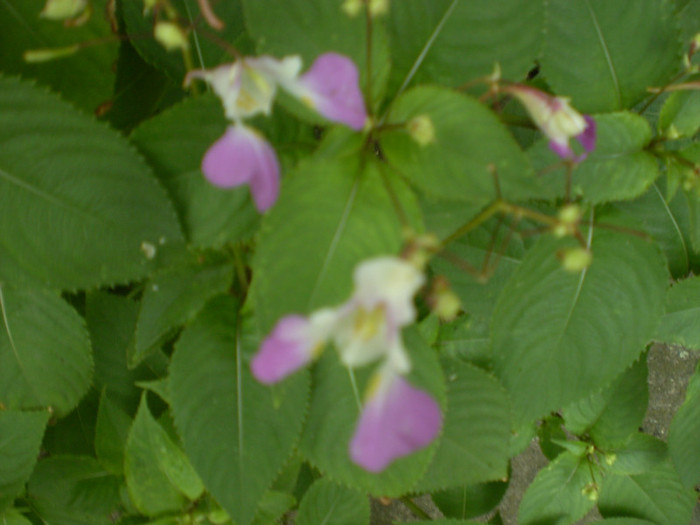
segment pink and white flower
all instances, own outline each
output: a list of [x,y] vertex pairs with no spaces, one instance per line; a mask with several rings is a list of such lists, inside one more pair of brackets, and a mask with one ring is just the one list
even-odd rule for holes
[[351,444],[351,458],[360,466],[375,473],[382,470],[394,460],[424,447],[436,437],[441,426],[442,418],[439,406],[429,394],[413,387],[402,377],[411,370],[411,363],[402,340],[401,329],[416,320],[413,297],[424,282],[424,275],[409,262],[395,257],[379,257],[362,262],[354,272],[354,292],[348,301],[334,309],[325,308],[312,313],[308,318],[297,315],[289,315],[278,321],[270,334],[263,342],[251,363],[252,372],[257,379],[266,384],[277,382],[312,361],[329,341],[333,342],[344,365],[352,369],[381,359],[380,370],[377,374]]
[[327,53],[318,57],[306,74],[300,76],[302,64],[300,57],[290,56],[279,60],[269,56],[253,58],[246,57],[210,70],[192,70],[185,77],[185,86],[196,78],[206,81],[221,100],[227,118],[235,124],[205,153],[202,170],[208,180],[217,186],[226,188],[249,184],[257,209],[262,212],[270,208],[276,200],[279,190],[279,164],[275,152],[266,140],[251,128],[243,125],[242,120],[260,114],[270,114],[278,88],[283,88],[328,119],[358,130],[363,128],[367,115],[359,84],[359,75],[356,67],[350,59],[336,53]]
[[[595,148],[596,138],[596,123],[589,115],[582,115],[570,106],[568,97],[555,97],[531,87],[518,84],[505,86],[504,91],[518,99],[524,106],[539,129],[550,139],[549,146],[561,158],[578,162],[582,161]],[[575,138],[581,145],[585,151],[577,156],[569,144],[571,138]]]

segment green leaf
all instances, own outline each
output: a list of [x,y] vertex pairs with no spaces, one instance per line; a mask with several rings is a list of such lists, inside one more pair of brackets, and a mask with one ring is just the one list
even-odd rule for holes
[[124,472],[130,498],[139,511],[148,516],[154,516],[164,512],[180,510],[187,501],[185,497],[191,500],[197,499],[204,490],[202,483],[190,464],[187,457],[170,438],[167,433],[151,415],[144,394],[126,442],[124,461]]
[[690,348],[700,349],[700,277],[695,276],[676,282],[668,291],[666,301],[666,311],[656,332],[655,339],[661,342],[678,344]]
[[93,4],[94,12],[85,24],[66,27],[60,22],[40,18],[39,14],[46,2],[42,0],[23,0],[19,2],[0,2],[0,70],[7,74],[20,74],[24,77],[35,79],[61,93],[65,98],[90,114],[111,97],[115,77],[112,66],[117,56],[117,49],[114,44],[106,43],[84,47],[71,56],[40,63],[26,63],[23,59],[23,52],[30,50],[57,48],[112,38],[112,34],[109,21],[105,15],[107,0],[96,0]]
[[248,360],[252,350],[240,334],[237,302],[227,295],[213,299],[184,331],[177,344],[170,368],[170,389],[175,423],[183,439],[185,449],[207,488],[238,525],[248,525],[253,519],[257,506],[289,455],[300,431],[308,393],[308,375],[302,373],[272,388],[258,384],[249,371]]
[[[547,5],[544,46],[541,58],[542,72],[557,94],[572,97],[574,107],[584,112],[604,112],[629,108],[647,96],[646,87],[665,85],[680,66],[681,45],[678,36],[678,27],[671,3],[654,0],[642,0],[631,2],[610,2],[606,0],[586,0],[575,2],[564,0],[551,0]],[[634,24],[624,23],[634,19]]]
[[648,520],[659,525],[676,525],[690,523],[696,498],[692,489],[687,489],[683,487],[673,466],[668,461],[660,464],[652,470],[640,475],[627,476],[619,475],[609,475],[603,480],[598,507],[603,517],[631,517]]
[[127,367],[127,354],[131,352],[139,306],[137,302],[126,297],[99,291],[87,294],[86,299],[86,318],[92,342],[95,362],[95,386],[100,390],[106,387],[111,400],[130,413],[134,413],[139,403],[141,390],[135,386],[135,382],[152,379],[157,375],[164,374],[168,361],[164,355],[156,354],[147,359],[141,366],[132,370]]
[[563,412],[567,430],[580,436],[587,432],[597,447],[607,451],[625,443],[631,435],[642,425],[648,404],[647,371],[646,357],[644,354],[640,359],[608,386],[564,408]]
[[653,244],[631,235],[597,228],[591,232],[593,263],[588,269],[574,274],[564,270],[555,255],[557,251],[574,245],[573,240],[558,240],[549,236],[543,237],[527,254],[523,262],[504,289],[495,311],[492,326],[493,350],[496,372],[510,392],[514,403],[516,422],[526,422],[571,402],[606,384],[634,361],[652,336],[662,312],[662,302],[668,277],[663,259]]
[[488,324],[482,324],[468,316],[460,316],[452,322],[440,324],[439,333],[435,345],[441,356],[452,359],[458,359],[467,361],[486,370],[491,370],[493,366],[491,352],[491,342]]
[[[639,196],[647,190],[659,174],[658,163],[652,154],[644,150],[652,137],[651,129],[645,118],[632,113],[623,112],[596,116],[597,132],[596,148],[571,174],[571,188],[573,196],[582,196],[585,201],[596,204],[617,200],[628,200]],[[557,191],[562,191],[565,186],[566,168],[562,166],[559,158],[551,151],[545,141],[541,141],[529,151],[535,168],[541,171],[548,170],[546,176],[555,186]],[[553,165],[561,166],[557,169],[546,170]]]
[[131,139],[153,167],[156,174],[169,191],[182,222],[188,240],[194,245],[200,247],[218,247],[250,235],[258,225],[258,214],[253,206],[246,188],[224,190],[214,187],[203,177],[200,167],[203,156],[210,146],[224,133],[226,124],[220,102],[212,96],[202,96],[195,99],[190,99],[143,123],[133,132]]
[[433,83],[453,87],[492,73],[496,62],[500,66],[504,78],[511,80],[522,79],[533,65],[542,41],[544,17],[544,2],[524,0],[507,0],[496,3],[486,0],[463,2],[456,0],[435,0],[428,2],[417,0],[403,0],[392,4],[387,23],[391,41],[393,66],[391,80],[392,89],[413,79],[413,83]]
[[[323,0],[268,0],[264,3],[254,0],[242,0],[247,29],[256,42],[258,54],[269,54],[280,57],[292,54],[302,56],[305,70],[320,55],[327,52],[334,52],[342,54],[352,59],[358,69],[361,86],[367,86],[367,38],[365,16],[350,17],[342,11],[342,3]],[[381,24],[373,24],[371,37],[372,51],[371,57],[372,75],[372,99],[376,101],[383,90],[389,75],[390,58],[386,34]]]
[[518,515],[518,525],[532,525],[549,523],[563,525],[574,523],[585,515],[595,504],[595,498],[598,490],[592,477],[592,470],[598,470],[596,466],[585,457],[579,457],[567,451],[559,455],[556,460],[540,471],[527,489],[520,504]]
[[159,260],[158,253],[181,242],[181,234],[170,202],[147,168],[121,136],[80,113],[66,103],[28,83],[0,78],[0,279],[14,282],[31,278],[49,286],[64,289],[84,288],[132,281],[147,275]]
[[[181,98],[183,93],[180,83],[175,83],[158,70],[144,61],[129,41],[123,41],[120,46],[116,69],[117,75],[111,102],[106,112],[105,117],[113,127],[127,133],[142,121],[152,116]],[[123,1],[118,5],[124,5]]]
[[698,437],[700,433],[700,365],[698,365],[688,385],[685,400],[674,416],[669,431],[669,449],[671,457],[683,483],[690,487],[700,483],[700,441]]
[[0,415],[0,512],[8,507],[22,490],[33,469],[38,456],[43,434],[49,418],[49,413],[45,411],[39,412],[23,412],[11,410],[1,410]]
[[94,443],[99,397],[97,390],[90,389],[77,406],[68,414],[57,421],[52,421],[45,433],[42,447],[49,455],[94,455]]
[[[189,34],[190,52],[195,63],[194,68],[212,68],[225,61],[232,61],[233,57],[228,52],[219,42],[223,41],[235,45],[242,43],[243,17],[240,0],[222,2],[214,6],[215,13],[225,23],[223,31],[215,32],[207,25],[200,12],[197,2],[190,0],[175,0],[169,4],[177,11],[183,25],[187,24],[190,29]],[[168,51],[154,38],[142,38],[132,38],[132,43],[146,62],[163,71],[180,86],[187,71],[181,53]],[[154,10],[144,16],[144,3],[137,1],[124,1],[119,4],[127,35],[152,35],[155,18],[164,19],[162,15],[157,15]],[[217,40],[210,37],[214,33]]]
[[688,204],[684,198],[682,192],[678,192],[669,203],[664,197],[664,187],[658,180],[644,195],[633,201],[614,204],[615,208],[633,217],[638,223],[637,229],[642,229],[649,233],[665,254],[673,277],[685,277],[695,259],[690,238],[690,221]]
[[299,525],[316,525],[322,523],[328,525],[370,525],[370,508],[369,501],[366,495],[356,490],[338,485],[327,479],[320,479],[311,486],[300,503],[295,523]]
[[0,310],[2,322],[0,326],[0,403],[10,408],[26,408],[51,407],[59,417],[71,411],[88,390],[92,374],[92,362],[89,337],[81,317],[55,293],[41,290],[21,290],[0,285]]
[[185,264],[169,267],[155,274],[147,283],[142,299],[135,335],[134,352],[128,356],[129,365],[133,367],[168,338],[177,327],[191,320],[210,298],[229,289],[233,276],[233,266],[220,257],[212,257],[200,256]]
[[433,460],[424,476],[415,489],[422,492],[506,478],[507,472],[510,432],[510,404],[506,393],[501,385],[487,373],[469,364],[453,361],[444,364],[447,381],[447,405],[442,434]]
[[[672,93],[665,101],[661,111],[658,125],[660,132],[667,135],[692,137],[700,128],[700,92],[696,90],[691,90],[687,91],[680,91]],[[685,80],[688,82],[700,80],[700,76],[692,76]]]
[[[397,497],[412,489],[429,464],[436,447],[435,443],[424,449],[394,461],[386,469],[379,473],[368,472],[351,461],[349,451],[349,444],[357,423],[362,403],[360,398],[368,387],[373,376],[371,366],[351,371],[340,363],[334,350],[328,349],[312,370],[314,387],[311,398],[311,405],[299,448],[303,455],[328,478],[379,496]],[[414,386],[427,391],[444,407],[444,382],[439,364],[433,352],[422,339],[417,330],[412,328],[404,331],[404,341],[412,362],[412,371],[407,380]]]
[[122,476],[124,468],[124,451],[132,422],[132,418],[108,397],[106,388],[100,396],[100,402],[98,410],[94,445],[96,456],[105,469],[116,475]]
[[15,509],[10,508],[6,510],[3,514],[0,514],[0,520],[3,525],[31,525],[33,524]]
[[[483,206],[497,196],[495,172],[504,198],[514,200],[547,195],[546,189],[535,176],[528,158],[519,147],[506,128],[488,108],[471,97],[441,87],[417,87],[401,95],[392,106],[387,122],[391,127],[379,136],[381,148],[390,165],[428,196],[449,200],[458,200]],[[424,145],[419,145],[408,132],[407,125],[414,117],[428,117],[434,129],[434,140]]]
[[120,479],[106,472],[94,458],[85,456],[54,456],[38,462],[28,484],[28,497],[32,504],[32,510],[39,516],[43,523],[54,525],[110,525],[114,523],[113,516],[121,516],[121,503],[119,491]]
[[665,443],[652,436],[640,433],[633,435],[629,442],[606,457],[606,464],[609,464],[607,471],[614,474],[633,475],[642,474],[651,470],[665,460],[668,456],[667,448]]
[[488,513],[497,506],[503,497],[508,486],[508,481],[495,481],[491,482],[464,486],[432,493],[431,498],[443,514],[448,517],[464,519],[473,518]]
[[[334,157],[329,160],[311,160],[285,179],[279,201],[264,218],[253,266],[254,277],[251,292],[255,314],[262,332],[267,332],[281,316],[292,312],[305,313],[323,306],[331,306],[345,300],[350,293],[353,270],[359,262],[370,257],[398,253],[402,237],[402,227],[382,180],[378,165],[369,160],[362,172],[355,158]],[[412,194],[399,178],[389,180],[398,201],[410,219],[420,216]],[[412,224],[420,225],[420,219],[413,219]]]
[[599,520],[590,523],[593,525],[655,525],[655,523],[650,521],[640,519],[632,518],[612,518],[608,519]]
[[254,520],[252,525],[277,525],[284,514],[296,505],[296,499],[290,495],[285,493],[270,490],[265,493],[260,503]]

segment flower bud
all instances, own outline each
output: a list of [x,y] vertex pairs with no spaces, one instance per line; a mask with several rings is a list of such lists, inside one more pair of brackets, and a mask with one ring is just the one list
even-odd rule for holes
[[461,303],[459,298],[450,288],[448,281],[444,277],[440,276],[434,279],[429,300],[433,310],[442,321],[451,321],[457,316],[461,308]]
[[75,17],[82,13],[86,8],[88,4],[88,0],[47,0],[47,1],[39,16],[45,18],[52,20],[63,20]]
[[410,120],[407,124],[408,131],[412,139],[421,146],[423,147],[435,141],[435,129],[431,119],[428,115],[418,115]]
[[574,234],[577,226],[581,218],[582,212],[579,206],[575,204],[567,204],[558,211],[558,223],[551,229],[555,236],[560,238],[565,236]]
[[562,263],[563,268],[568,272],[577,273],[584,270],[590,266],[592,262],[592,255],[590,251],[583,247],[567,248],[558,254],[558,255]]
[[617,455],[613,453],[609,453],[605,454],[604,459],[605,463],[609,466],[611,466],[615,463],[617,459]]
[[186,33],[176,24],[171,22],[161,21],[155,25],[154,34],[155,39],[168,51],[180,49],[187,49],[189,44]]
[[366,4],[370,15],[372,17],[384,15],[389,12],[389,0],[346,0],[342,5],[342,10],[350,17],[358,16]]
[[596,483],[588,483],[581,491],[582,495],[586,496],[590,501],[597,501],[599,497],[599,489]]

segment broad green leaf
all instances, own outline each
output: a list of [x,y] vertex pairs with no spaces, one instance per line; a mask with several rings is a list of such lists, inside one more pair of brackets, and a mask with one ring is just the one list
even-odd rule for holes
[[296,506],[296,499],[291,495],[281,492],[270,490],[265,493],[258,507],[256,515],[252,525],[277,525],[284,514]]
[[[353,270],[360,261],[378,255],[396,254],[401,246],[402,227],[380,174],[381,167],[369,160],[362,172],[355,158],[334,157],[305,163],[285,180],[277,203],[264,218],[253,266],[254,277],[251,292],[256,318],[262,331],[267,332],[279,318],[288,313],[307,313],[316,308],[335,305],[346,299],[350,292]],[[395,196],[413,224],[420,225],[419,214],[412,194],[399,179],[388,174]]]
[[106,388],[100,396],[100,403],[98,408],[94,447],[96,455],[101,464],[110,472],[119,476],[123,475],[124,463],[124,451],[133,419],[108,397]]
[[639,224],[636,229],[649,233],[665,254],[671,273],[675,277],[685,277],[695,261],[696,257],[691,244],[689,207],[682,193],[678,192],[669,203],[665,198],[664,185],[657,180],[644,195],[633,201],[614,204],[616,209],[633,217]]
[[158,422],[152,416],[144,395],[127,438],[124,459],[124,472],[130,498],[141,513],[150,516],[183,508],[187,500],[196,500],[204,490],[202,483],[190,464],[187,457],[172,440]]
[[170,370],[170,389],[175,423],[183,439],[185,450],[208,490],[239,525],[247,525],[252,522],[258,504],[291,452],[300,432],[308,395],[308,375],[302,373],[272,388],[261,385],[251,376],[248,361],[254,345],[248,345],[240,332],[237,301],[227,295],[212,300],[185,330],[177,343]]
[[35,465],[45,428],[49,418],[49,413],[45,411],[37,412],[25,412],[10,410],[1,410],[0,415],[0,512],[11,505],[16,496],[21,492]]
[[295,522],[298,525],[316,525],[322,523],[328,525],[370,525],[370,508],[368,496],[356,490],[339,485],[327,479],[320,479],[311,486],[300,503]]
[[167,339],[177,327],[191,320],[210,298],[227,290],[233,278],[233,265],[220,257],[202,255],[185,264],[169,267],[155,274],[147,283],[142,299],[136,328],[134,350],[128,357],[130,366],[134,366]]
[[131,352],[139,307],[137,302],[126,297],[99,291],[87,294],[86,299],[86,318],[93,346],[95,365],[95,385],[100,391],[105,387],[111,400],[130,413],[135,413],[141,396],[141,391],[136,385],[136,381],[151,380],[165,372],[168,360],[161,352],[151,356],[139,367],[132,370],[127,367],[127,354]]
[[96,390],[90,389],[77,406],[70,413],[56,421],[52,421],[47,427],[42,445],[43,449],[50,455],[94,455],[94,444],[99,396]]
[[677,22],[670,2],[661,2],[657,0],[636,0],[632,2],[611,2],[607,0],[584,0],[573,2],[566,0],[552,0],[547,3],[544,44],[541,60],[542,72],[557,94],[572,97],[573,106],[583,112],[604,112],[629,108],[647,96],[647,87],[665,85],[680,66],[680,47]]
[[642,425],[648,404],[647,372],[646,355],[643,356],[608,386],[564,408],[563,413],[567,430],[580,436],[587,432],[597,447],[606,451],[611,450],[627,441],[630,436]]
[[443,514],[450,518],[468,519],[488,513],[497,506],[503,497],[508,486],[508,481],[496,481],[492,482],[464,486],[432,493],[431,498]]
[[[700,128],[700,92],[696,90],[690,90],[688,91],[680,91],[672,93],[666,100],[661,111],[658,125],[661,133],[675,137],[680,136],[692,137]],[[687,79],[688,82],[700,80],[700,76],[694,76]]]
[[39,516],[43,523],[54,525],[113,525],[115,516],[121,515],[122,505],[119,492],[120,479],[104,470],[94,458],[85,456],[55,456],[38,461],[28,484],[28,497],[32,504],[32,510]]
[[[442,257],[436,258],[430,264],[437,274],[444,275],[448,280],[451,288],[458,296],[461,302],[462,310],[469,314],[469,331],[458,330],[464,340],[470,335],[483,338],[482,342],[488,345],[488,337],[492,313],[501,291],[514,271],[518,268],[524,256],[525,248],[523,240],[518,234],[502,224],[502,219],[498,218],[488,222],[446,246]],[[471,341],[462,346],[456,333],[448,345],[451,353],[470,355],[473,348]],[[480,275],[474,275],[463,268],[465,262]],[[446,329],[441,332],[441,344],[445,343]]]
[[491,344],[489,326],[478,322],[469,316],[460,316],[452,322],[441,324],[435,345],[441,356],[453,359],[458,359],[467,361],[486,370],[491,370],[493,366],[491,354]]
[[[539,447],[542,453],[548,460],[552,461],[566,449],[564,445],[569,445],[568,437],[564,429],[564,421],[558,413],[553,413],[540,421],[536,428]],[[575,433],[572,429],[570,433]]]
[[[623,112],[596,116],[597,132],[596,148],[576,167],[571,176],[571,188],[573,196],[581,196],[585,201],[596,204],[617,200],[628,200],[639,196],[647,190],[659,174],[658,162],[652,154],[644,150],[652,137],[651,129],[645,118],[631,113]],[[545,176],[559,193],[565,188],[566,168],[562,166],[558,169],[548,170],[548,166],[561,165],[560,159],[550,150],[545,141],[541,141],[529,152],[537,170],[547,171]]]
[[130,131],[143,120],[152,116],[181,98],[183,93],[180,83],[175,83],[160,71],[144,61],[129,41],[121,42],[116,68],[117,75],[114,87],[114,92],[104,115],[111,125],[125,133]]
[[700,277],[691,277],[677,282],[668,290],[666,301],[666,311],[656,332],[655,339],[661,342],[678,344],[690,348],[700,349]]
[[[519,199],[547,195],[546,189],[535,176],[528,158],[518,146],[506,128],[490,110],[474,98],[439,87],[417,87],[401,95],[392,106],[387,122],[391,127],[379,136],[381,150],[393,168],[429,196],[450,200],[458,200],[473,204],[484,205],[497,196],[496,177],[503,195],[507,199]],[[414,117],[428,118],[434,129],[434,139],[421,146],[410,136],[407,126]]]
[[485,372],[469,364],[452,361],[444,364],[447,381],[447,406],[441,437],[434,457],[426,473],[415,489],[422,492],[506,478],[507,472],[510,432],[510,405],[507,394],[499,383]]
[[[330,479],[378,496],[396,497],[409,491],[425,471],[435,451],[437,441],[426,448],[396,460],[380,473],[368,472],[351,461],[349,453],[349,445],[361,411],[361,404],[373,375],[374,367],[350,370],[341,365],[334,350],[329,347],[311,371],[314,387],[311,397],[311,405],[299,448],[307,459]],[[412,371],[407,380],[413,385],[428,392],[436,398],[444,410],[444,381],[439,364],[434,354],[415,329],[406,329],[403,335],[412,363]]]
[[574,523],[585,515],[595,504],[598,488],[595,484],[595,479],[599,479],[599,475],[592,479],[592,472],[598,471],[597,466],[586,457],[579,457],[567,451],[559,455],[557,459],[540,471],[527,489],[520,504],[518,515],[518,525],[534,525],[548,523],[563,525]]
[[[414,525],[478,525],[482,522],[478,522],[469,520],[445,519],[434,519],[436,520],[422,521],[410,521]],[[491,524],[491,521],[487,522]]]
[[467,2],[456,0],[435,0],[428,2],[417,0],[404,0],[392,3],[390,12],[386,22],[391,40],[393,66],[390,87],[395,88],[408,82],[441,84],[454,87],[491,74],[496,63],[500,65],[503,77],[509,80],[521,80],[533,66],[541,44],[544,19],[544,2],[527,0],[503,0],[496,3],[489,0],[480,0]]
[[636,433],[624,446],[605,456],[606,471],[613,474],[634,475],[642,474],[651,470],[667,459],[668,453],[666,444],[658,439],[643,433]]
[[543,237],[527,254],[524,261],[503,290],[492,321],[493,352],[496,372],[511,393],[517,423],[526,422],[580,398],[605,385],[634,361],[652,336],[661,314],[668,276],[663,259],[654,245],[633,235],[598,228],[588,234],[592,239],[593,264],[587,269],[575,274],[563,269],[556,255],[557,251],[574,245],[573,240],[558,240],[550,236]]
[[669,449],[671,457],[683,483],[689,487],[700,483],[700,434],[700,365],[698,365],[688,385],[685,400],[675,415],[669,430]]
[[82,318],[56,293],[40,290],[19,290],[0,284],[0,378],[0,402],[9,408],[26,408],[51,407],[59,417],[65,415],[76,406],[89,388],[93,367],[88,334]]
[[[175,8],[183,25],[188,25],[190,29],[189,34],[190,53],[194,68],[212,68],[226,61],[233,61],[233,57],[222,42],[237,46],[242,42],[243,24],[243,16],[240,0],[231,0],[214,5],[214,11],[224,24],[223,32],[217,32],[208,26],[201,14],[197,2],[193,0],[175,0],[169,4]],[[181,52],[169,52],[153,38],[132,38],[132,44],[142,56],[146,62],[163,71],[178,84],[182,83],[187,70]],[[163,19],[163,15],[156,15],[155,9],[144,15],[144,2],[130,0],[119,2],[120,10],[127,34],[136,35],[153,35],[154,22],[156,17]]]
[[[367,75],[368,64],[366,20],[364,16],[350,17],[343,11],[341,2],[330,2],[326,0],[268,0],[264,3],[254,0],[242,0],[248,32],[257,43],[258,54],[269,54],[279,57],[290,55],[301,55],[306,70],[319,55],[328,52],[340,53],[352,59],[358,69],[361,85],[366,89],[368,84]],[[379,99],[388,78],[390,60],[387,38],[382,25],[375,22],[372,26],[371,42],[372,50],[370,61],[371,69],[372,98],[375,102]]]
[[26,63],[23,59],[23,53],[30,50],[51,49],[112,38],[110,23],[106,16],[106,0],[96,0],[93,4],[94,11],[87,23],[66,28],[61,21],[54,21],[38,17],[45,4],[45,0],[5,0],[0,3],[0,70],[8,74],[20,74],[25,78],[35,79],[61,93],[68,100],[89,113],[94,112],[111,97],[115,77],[112,66],[117,56],[117,47],[113,42],[84,47],[71,56],[40,63]]
[[86,116],[44,90],[14,79],[0,78],[0,279],[14,282],[30,278],[52,287],[70,289],[129,282],[146,276],[160,259],[158,255],[181,242],[181,233],[169,200],[141,159],[120,135]]
[[634,518],[610,518],[596,521],[591,523],[591,525],[655,525],[655,523],[650,521]]
[[33,524],[15,509],[10,508],[0,515],[0,522],[4,525],[31,525]]
[[201,247],[218,247],[250,235],[258,224],[258,216],[245,188],[225,190],[212,186],[203,176],[200,169],[202,158],[209,147],[224,133],[226,125],[220,102],[212,96],[202,96],[192,100],[188,100],[145,122],[133,132],[131,139],[153,167],[156,174],[169,191],[182,222],[187,238],[193,245]]
[[603,480],[598,507],[603,517],[631,517],[648,520],[658,525],[677,525],[690,523],[696,498],[693,490],[685,488],[680,481],[671,463],[667,461],[660,464],[655,468],[643,474],[630,476],[618,475],[609,475]]

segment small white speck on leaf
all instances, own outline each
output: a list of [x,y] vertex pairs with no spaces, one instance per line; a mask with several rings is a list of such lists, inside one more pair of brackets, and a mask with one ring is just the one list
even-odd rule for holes
[[156,254],[156,247],[152,244],[146,241],[143,241],[140,246],[141,251],[143,252],[146,258],[150,260],[154,258]]

